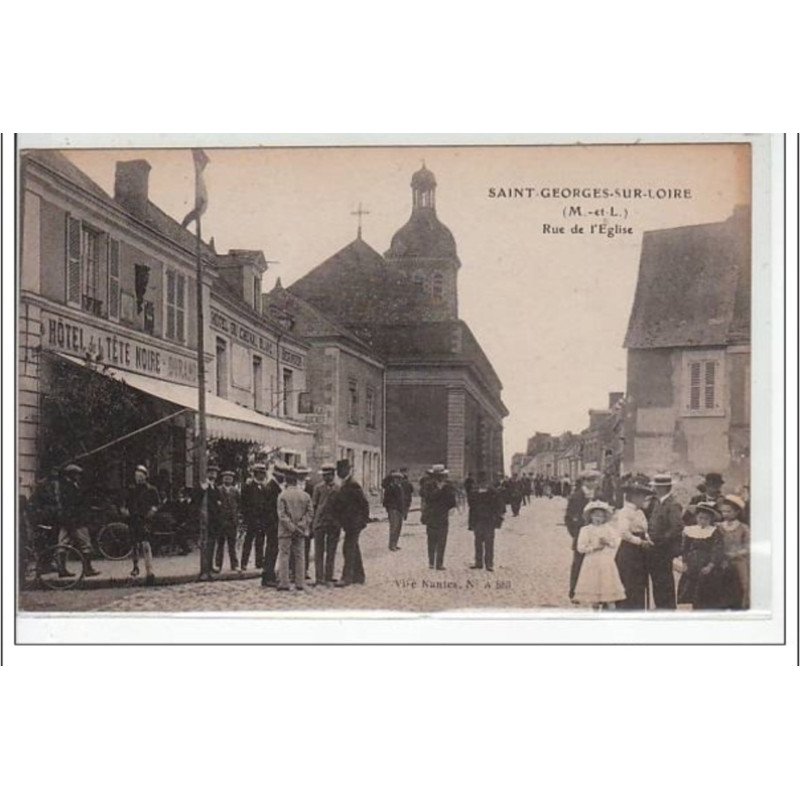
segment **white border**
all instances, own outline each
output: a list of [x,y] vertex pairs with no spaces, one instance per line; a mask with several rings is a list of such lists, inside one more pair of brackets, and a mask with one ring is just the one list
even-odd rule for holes
[[772,612],[719,616],[695,614],[587,616],[579,613],[537,613],[445,614],[414,616],[352,612],[306,615],[243,614],[234,617],[211,614],[151,616],[24,614],[18,618],[19,642],[304,643],[736,643],[781,643],[784,623],[783,465],[783,142],[779,135],[761,134],[291,134],[20,134],[19,147],[211,147],[210,142],[225,140],[217,146],[324,146],[454,145],[595,144],[749,142],[753,148],[753,340],[752,473],[770,477],[754,486],[753,505],[761,510],[756,528],[772,533],[771,549],[754,548],[754,571],[770,571],[770,599],[754,597],[754,605]]

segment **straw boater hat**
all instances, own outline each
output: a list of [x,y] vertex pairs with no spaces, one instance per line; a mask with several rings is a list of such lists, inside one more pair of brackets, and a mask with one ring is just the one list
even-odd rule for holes
[[711,503],[703,501],[698,503],[695,508],[695,515],[701,512],[705,512],[711,515],[713,520],[718,521],[721,517],[715,505]]
[[320,470],[322,473],[329,472],[335,472],[335,464],[328,462],[322,464]]
[[600,472],[594,469],[588,469],[581,472],[578,476],[579,479],[583,481],[590,480],[599,480],[601,476]]
[[140,464],[135,467],[134,472],[141,472],[146,478],[149,476],[149,472],[146,466]]
[[732,495],[726,495],[718,501],[718,505],[726,504],[735,507],[739,512],[744,511],[746,505],[744,500],[739,496],[730,494]]
[[599,500],[595,500],[588,503],[585,507],[583,513],[584,519],[589,522],[592,511],[600,510],[605,512],[607,518],[611,516],[613,512],[613,510],[610,505],[603,501]]
[[255,462],[251,468],[251,472],[267,472],[267,465],[262,462]]
[[446,467],[442,464],[437,464],[432,466],[430,471],[432,475],[437,475],[448,476],[449,472]]
[[230,476],[234,478],[236,477],[235,472],[231,470],[225,470],[220,473],[220,477]]
[[81,474],[84,470],[76,464],[72,463],[63,468],[63,474]]
[[673,480],[671,474],[666,472],[662,473],[659,473],[655,475],[652,482],[652,486],[655,487],[661,486],[662,487],[671,487],[673,484]]

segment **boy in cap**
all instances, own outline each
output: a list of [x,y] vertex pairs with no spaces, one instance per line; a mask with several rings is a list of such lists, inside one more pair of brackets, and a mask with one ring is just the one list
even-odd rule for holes
[[335,465],[328,463],[321,466],[322,480],[314,487],[312,495],[313,516],[311,525],[314,540],[315,582],[318,587],[333,583],[334,564],[340,533],[339,525],[333,513],[334,504],[333,497],[337,489],[334,483]]
[[294,562],[294,581],[297,591],[304,591],[305,565],[305,542],[313,515],[313,510],[309,496],[297,485],[298,476],[295,470],[287,470],[285,478],[286,486],[278,497],[278,541],[279,547],[278,570],[279,576],[278,591],[288,591],[290,587],[290,556]]
[[152,563],[152,551],[150,539],[151,530],[150,524],[157,511],[160,504],[160,499],[157,489],[148,482],[148,469],[143,465],[138,465],[134,471],[134,484],[128,488],[121,512],[129,518],[129,523],[133,544],[132,554],[133,568],[130,576],[135,577],[139,575],[139,555],[143,556],[145,564],[146,576],[145,583],[152,586],[155,580]]

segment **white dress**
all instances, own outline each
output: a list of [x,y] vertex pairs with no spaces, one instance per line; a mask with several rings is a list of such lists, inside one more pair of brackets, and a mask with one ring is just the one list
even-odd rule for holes
[[587,525],[581,528],[575,548],[584,555],[574,595],[578,602],[589,604],[617,602],[625,599],[626,594],[617,569],[615,558],[621,539],[619,531],[613,524],[607,523],[601,525]]

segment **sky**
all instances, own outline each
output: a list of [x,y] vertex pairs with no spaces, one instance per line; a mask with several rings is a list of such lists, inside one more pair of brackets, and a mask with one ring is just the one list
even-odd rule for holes
[[[410,176],[425,162],[437,177],[437,216],[454,233],[462,266],[459,275],[459,313],[475,334],[503,383],[503,399],[510,413],[504,424],[506,460],[535,432],[580,431],[588,425],[588,409],[607,407],[609,392],[626,390],[626,355],[623,344],[636,284],[643,231],[720,221],[750,198],[750,146],[736,144],[636,145],[401,147],[279,147],[240,149],[206,149],[211,161],[205,171],[210,203],[203,219],[203,238],[214,237],[218,253],[233,249],[261,249],[272,263],[263,283],[268,290],[278,277],[288,286],[355,238],[359,202],[370,213],[363,217],[363,239],[379,252],[385,252],[395,231],[407,221],[411,208]],[[143,157],[151,163],[150,199],[179,221],[193,204],[193,161],[189,150],[74,150],[66,155],[112,195],[115,161]],[[571,189],[677,189],[692,196],[675,198],[605,199],[541,196]],[[605,223],[631,228],[633,233],[611,237],[589,231],[589,225]],[[522,197],[500,197],[500,189],[522,189]],[[575,224],[583,226],[583,233],[568,233]],[[563,216],[578,206],[582,216]],[[550,232],[565,225],[567,234]]]

